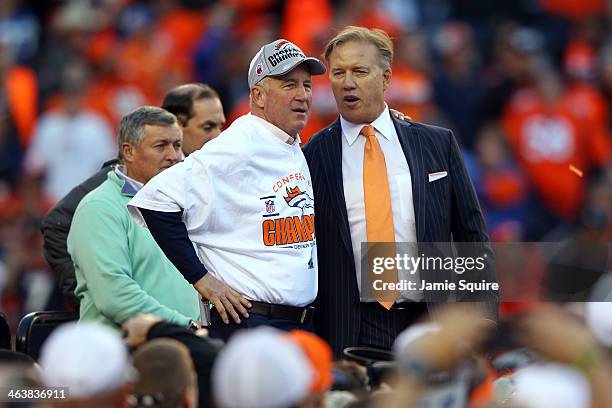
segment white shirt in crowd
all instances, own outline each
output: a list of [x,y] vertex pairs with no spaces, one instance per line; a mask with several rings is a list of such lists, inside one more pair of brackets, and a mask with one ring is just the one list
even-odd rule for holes
[[314,206],[312,185],[309,170],[299,144],[299,139],[291,141],[290,136],[258,117],[248,114],[237,119],[226,131],[178,164],[161,173],[148,182],[129,203],[130,212],[138,221],[143,222],[137,207],[166,212],[177,212],[183,210],[183,219],[191,240],[198,246],[200,259],[211,274],[252,300],[276,304],[302,306],[312,303],[317,293],[316,239],[314,233]]
[[85,180],[99,170],[104,162],[117,156],[117,148],[110,126],[102,116],[90,111],[82,111],[73,116],[62,113],[46,113],[40,120],[25,159],[25,169],[28,174],[44,173],[44,192],[50,198],[57,201],[67,194],[71,189]]

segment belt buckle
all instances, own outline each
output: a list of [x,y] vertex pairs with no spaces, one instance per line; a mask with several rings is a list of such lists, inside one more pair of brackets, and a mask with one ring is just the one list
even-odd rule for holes
[[314,307],[310,306],[306,306],[302,312],[302,314],[300,320],[300,324],[302,324],[305,322],[307,315],[308,317],[309,312],[313,312],[314,311]]

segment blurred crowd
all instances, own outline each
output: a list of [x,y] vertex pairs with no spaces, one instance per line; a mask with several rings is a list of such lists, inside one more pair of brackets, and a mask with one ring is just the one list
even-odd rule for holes
[[[43,257],[39,220],[54,203],[116,155],[117,123],[122,116],[141,105],[160,105],[162,96],[175,85],[196,81],[210,84],[219,92],[229,122],[248,110],[248,85],[246,80],[249,59],[263,44],[281,36],[299,45],[307,55],[318,55],[332,34],[348,24],[383,28],[395,38],[396,54],[391,85],[386,95],[389,106],[416,120],[451,128],[459,140],[484,211],[491,239],[496,242],[529,241],[557,241],[583,233],[595,240],[609,242],[612,235],[612,164],[610,107],[612,99],[612,1],[600,0],[508,0],[492,2],[481,0],[65,0],[43,1],[1,0],[0,13],[0,308],[14,325],[28,311],[63,308],[54,277]],[[313,112],[301,141],[335,119],[337,112],[328,80],[323,76],[314,78]]]
[[218,407],[223,408],[426,408],[431,407],[510,408],[612,408],[612,394],[609,385],[612,374],[612,347],[611,302],[593,302],[565,308],[542,306],[502,320],[497,327],[467,304],[455,304],[439,309],[434,319],[415,323],[398,336],[391,351],[360,347],[346,348],[344,359],[333,361],[330,346],[313,333],[297,330],[285,333],[266,326],[240,331],[226,343],[209,338],[203,328],[197,332],[166,322],[153,315],[138,315],[123,324],[123,340],[118,332],[94,322],[67,323],[54,331],[44,344],[38,365],[26,354],[0,350],[0,386],[17,390],[27,387],[63,387],[63,393],[31,406],[89,408],[159,407],[164,408]]

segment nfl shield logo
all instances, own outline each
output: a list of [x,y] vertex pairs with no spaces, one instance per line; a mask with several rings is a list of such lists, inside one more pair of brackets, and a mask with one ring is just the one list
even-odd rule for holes
[[275,205],[273,200],[267,200],[266,202],[265,200],[266,208],[266,212],[269,213],[274,213],[275,211]]

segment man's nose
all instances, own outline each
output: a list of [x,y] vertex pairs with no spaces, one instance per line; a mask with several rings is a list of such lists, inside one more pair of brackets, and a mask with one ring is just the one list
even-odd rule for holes
[[347,89],[351,89],[355,88],[355,83],[354,78],[350,72],[345,75],[343,83],[343,88]]
[[295,99],[301,101],[305,100],[307,96],[307,92],[308,92],[304,86],[298,86],[296,90],[295,97]]
[[181,157],[181,149],[179,148],[175,148],[174,146],[170,146],[167,150],[166,155],[166,159],[172,162],[176,162],[180,161]]

